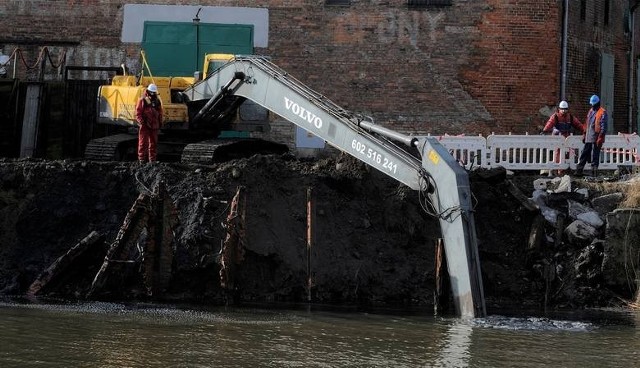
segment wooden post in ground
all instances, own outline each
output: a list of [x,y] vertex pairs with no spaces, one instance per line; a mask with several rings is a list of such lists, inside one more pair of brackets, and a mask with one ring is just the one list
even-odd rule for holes
[[96,274],[87,296],[89,298],[104,287],[111,275],[114,275],[121,279],[125,278],[128,273],[130,266],[136,262],[131,259],[132,250],[139,238],[142,231],[147,225],[151,204],[151,200],[147,194],[141,193],[136,200],[126,216],[124,222],[119,231],[114,242],[110,245],[101,268]]
[[312,186],[307,189],[307,228],[306,235],[307,241],[306,241],[307,283],[307,301],[310,302],[311,300],[311,289],[313,284],[311,266],[311,251],[313,247],[315,230],[315,209],[314,192]]
[[144,275],[145,285],[149,296],[153,295],[157,296],[162,294],[169,284],[173,259],[173,252],[172,245],[174,237],[173,232],[178,223],[177,210],[173,202],[166,189],[165,183],[161,181],[154,189],[154,202],[152,215],[148,222],[147,230],[148,234],[147,240],[143,252]]
[[45,270],[44,270],[30,286],[27,292],[27,295],[34,296],[46,289],[49,284],[61,275],[73,264],[76,259],[82,255],[95,244],[104,243],[104,236],[95,231],[93,231],[78,243],[72,247],[63,255],[58,258]]
[[22,132],[20,148],[20,158],[31,157],[37,154],[38,137],[40,118],[41,105],[44,85],[41,83],[28,83],[27,88],[22,127]]
[[219,274],[221,287],[228,290],[236,290],[235,278],[238,267],[244,259],[245,247],[244,249],[245,239],[245,216],[246,200],[244,186],[239,186],[231,204],[230,210],[224,225],[227,233],[221,249],[220,264],[220,269]]

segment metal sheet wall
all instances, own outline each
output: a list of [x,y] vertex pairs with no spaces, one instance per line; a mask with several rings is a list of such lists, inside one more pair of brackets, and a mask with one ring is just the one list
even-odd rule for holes
[[202,70],[204,54],[212,53],[253,54],[253,25],[166,22],[146,21],[145,26],[142,47],[145,52],[147,61],[153,76],[192,76],[195,71]]

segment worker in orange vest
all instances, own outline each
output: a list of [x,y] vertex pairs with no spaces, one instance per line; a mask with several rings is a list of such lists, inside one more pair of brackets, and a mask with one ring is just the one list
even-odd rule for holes
[[591,163],[593,177],[597,176],[597,171],[599,164],[600,151],[605,141],[605,137],[607,129],[608,117],[606,110],[600,105],[600,98],[596,95],[592,95],[589,101],[590,105],[592,106],[587,115],[583,137],[584,146],[576,169],[576,176],[582,176],[584,167],[587,161]]

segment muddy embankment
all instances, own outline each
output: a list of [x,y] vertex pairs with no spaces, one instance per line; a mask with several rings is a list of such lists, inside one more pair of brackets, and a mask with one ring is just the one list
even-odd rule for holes
[[[209,166],[191,166],[179,164],[102,163],[81,161],[0,160],[0,294],[24,295],[43,272],[93,231],[101,237],[38,290],[38,296],[85,299],[106,258],[130,217],[133,204],[142,192],[150,194],[162,182],[176,210],[177,225],[171,228],[171,266],[166,283],[151,295],[144,290],[144,262],[139,251],[149,232],[142,231],[136,244],[125,252],[115,281],[105,283],[90,296],[102,300],[154,300],[216,303],[269,302],[306,302],[309,295],[312,302],[347,305],[433,308],[435,281],[435,245],[440,235],[438,222],[422,210],[417,193],[346,156],[302,161],[287,155],[281,156],[256,156]],[[568,240],[554,240],[555,226],[540,220],[540,210],[526,201],[532,190],[532,178],[520,177],[507,180],[503,172],[472,174],[476,222],[487,308],[575,308],[605,306],[619,303],[618,297],[631,298],[633,293],[621,285],[606,285],[602,273],[587,264],[587,272],[575,266],[582,251]],[[241,262],[233,267],[233,288],[222,288],[220,250],[228,234],[228,215],[240,187],[244,192],[244,217]],[[307,192],[312,187],[315,208],[314,237],[309,259],[307,253]],[[308,268],[311,272],[311,289],[308,293]],[[604,229],[595,236],[604,239]]]

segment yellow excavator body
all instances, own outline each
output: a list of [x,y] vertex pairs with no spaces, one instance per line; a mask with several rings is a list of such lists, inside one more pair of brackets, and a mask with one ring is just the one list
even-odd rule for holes
[[[194,76],[164,77],[123,75],[113,77],[111,83],[100,87],[98,93],[98,123],[105,124],[112,124],[125,126],[130,125],[135,126],[135,107],[138,100],[142,95],[149,84],[154,83],[158,88],[158,96],[162,102],[164,111],[163,122],[167,128],[178,129],[189,129],[189,115],[187,106],[181,97],[180,93],[201,79]],[[206,54],[204,60],[203,80],[209,72],[219,68],[233,58],[233,54]]]
[[[137,128],[135,106],[149,84],[156,84],[163,109],[163,122],[159,139],[158,154],[167,159],[181,156],[183,160],[186,156],[192,161],[206,162],[213,153],[222,143],[192,144],[221,137],[226,139],[225,146],[232,138],[245,139],[250,138],[252,132],[267,132],[269,128],[269,113],[265,108],[253,102],[237,96],[225,97],[220,109],[204,116],[198,112],[205,106],[205,101],[192,102],[187,100],[183,92],[219,69],[235,58],[234,54],[205,54],[202,72],[197,72],[192,76],[144,76],[124,75],[114,76],[110,84],[99,87],[97,99],[97,123],[104,126],[109,126],[107,135],[90,140],[85,148],[85,158],[95,160],[126,160],[135,158],[135,150]],[[143,64],[149,69],[143,53]],[[243,151],[250,152],[246,147],[241,147]],[[283,147],[276,147],[280,152]],[[261,145],[253,144],[256,148]]]

